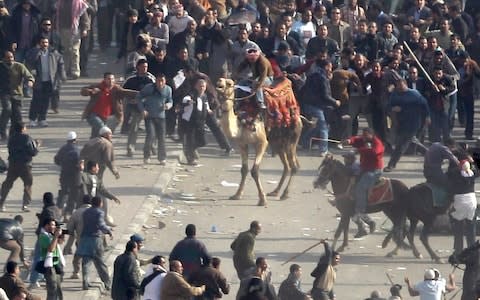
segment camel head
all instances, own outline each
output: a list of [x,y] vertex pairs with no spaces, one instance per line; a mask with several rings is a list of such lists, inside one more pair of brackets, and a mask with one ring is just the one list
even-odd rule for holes
[[227,100],[231,100],[233,101],[235,96],[234,85],[235,85],[233,80],[225,78],[220,78],[217,82],[216,88],[218,95],[219,93],[220,102],[223,102]]

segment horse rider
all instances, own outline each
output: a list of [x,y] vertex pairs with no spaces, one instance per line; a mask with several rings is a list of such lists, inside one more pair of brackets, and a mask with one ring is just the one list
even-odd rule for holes
[[459,166],[459,161],[452,151],[456,150],[456,143],[454,139],[450,138],[446,138],[443,145],[439,142],[435,142],[430,146],[425,154],[424,161],[424,167],[423,172],[427,182],[437,186],[444,187],[448,189],[449,181],[446,173],[443,172],[442,168],[442,164],[444,160],[449,160],[450,165]]
[[360,176],[354,190],[355,206],[355,214],[351,219],[359,226],[359,230],[355,236],[357,238],[367,235],[368,233],[365,228],[364,222],[368,224],[371,234],[375,231],[376,224],[366,213],[368,195],[367,195],[369,188],[373,186],[379,179],[382,173],[383,165],[384,145],[378,137],[374,135],[372,128],[364,128],[361,135],[352,137],[343,141],[343,144],[351,145],[357,150],[360,155]]
[[352,190],[360,174],[360,165],[357,160],[355,151],[351,150],[344,154],[342,156],[344,160],[344,164],[348,171],[348,175],[349,181],[348,185],[344,193],[335,196],[335,201],[329,201],[334,207],[336,201],[341,201],[346,199],[351,200],[353,195]]
[[244,60],[239,65],[232,76],[234,80],[238,81],[238,85],[243,86],[248,86],[252,88],[252,92],[256,92],[256,99],[260,109],[266,109],[262,87],[267,87],[271,85],[273,81],[273,76],[274,74],[272,66],[269,60],[264,56],[259,48],[246,48]]

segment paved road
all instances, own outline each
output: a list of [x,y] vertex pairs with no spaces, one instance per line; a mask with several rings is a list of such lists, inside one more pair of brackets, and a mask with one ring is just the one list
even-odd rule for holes
[[[193,168],[184,168],[178,171],[162,200],[149,220],[144,230],[147,240],[142,256],[148,257],[157,254],[168,255],[176,242],[183,238],[185,226],[189,223],[197,224],[198,238],[206,244],[212,255],[218,256],[223,260],[222,269],[228,279],[232,284],[232,295],[228,295],[224,299],[233,299],[238,287],[238,282],[231,258],[230,244],[239,232],[246,230],[250,222],[255,219],[259,220],[263,226],[262,232],[257,238],[255,248],[256,256],[266,256],[273,272],[273,279],[277,288],[288,273],[289,264],[282,266],[282,262],[312,245],[322,238],[332,238],[338,222],[337,210],[328,204],[325,192],[312,189],[312,183],[321,160],[317,153],[300,152],[301,170],[295,180],[288,200],[269,199],[267,208],[257,206],[257,193],[252,179],[248,178],[243,201],[227,200],[235,192],[235,188],[222,186],[221,182],[236,183],[240,179],[239,169],[240,159],[238,153],[227,159],[219,156],[219,151],[214,143],[210,143],[208,148],[202,149],[201,166]],[[389,284],[385,273],[389,272],[395,282],[403,284],[403,277],[408,274],[414,282],[423,278],[424,269],[431,266],[437,267],[445,276],[451,271],[450,265],[434,265],[429,258],[415,259],[410,251],[400,251],[398,256],[393,259],[384,257],[393,248],[392,244],[386,249],[381,249],[381,243],[390,224],[381,212],[374,216],[380,229],[374,234],[359,240],[350,240],[350,246],[342,255],[341,264],[338,268],[336,288],[338,299],[365,299],[373,289],[378,289],[386,295],[389,289]],[[400,179],[410,187],[423,179],[419,169],[423,161],[422,157],[416,156],[403,157],[396,171],[387,176]],[[278,158],[266,157],[260,170],[262,182],[267,192],[273,190],[275,182],[279,180],[281,165]],[[323,247],[319,246],[294,261],[303,267],[303,289],[311,289],[313,278],[309,276],[323,251]],[[442,257],[449,257],[453,242],[449,236],[433,236],[431,243]],[[457,271],[457,283],[461,283],[461,272]],[[158,228],[159,221],[167,225],[162,229]],[[423,246],[419,246],[419,250],[426,256]],[[351,238],[356,230],[350,229]],[[217,232],[211,232],[214,226]],[[404,291],[404,297],[409,293]]]

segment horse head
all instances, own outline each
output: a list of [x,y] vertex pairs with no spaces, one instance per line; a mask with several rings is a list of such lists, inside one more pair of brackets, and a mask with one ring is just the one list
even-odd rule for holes
[[316,179],[313,184],[315,189],[316,188],[326,189],[327,184],[333,179],[333,174],[334,176],[337,166],[338,163],[342,164],[338,161],[339,160],[334,159],[333,155],[329,154],[327,154],[324,158],[321,164],[318,169],[318,174],[317,179]]
[[453,265],[464,264],[468,265],[473,263],[478,265],[479,261],[480,241],[477,240],[473,245],[465,249],[461,252],[457,254],[453,254],[449,257],[448,262]]

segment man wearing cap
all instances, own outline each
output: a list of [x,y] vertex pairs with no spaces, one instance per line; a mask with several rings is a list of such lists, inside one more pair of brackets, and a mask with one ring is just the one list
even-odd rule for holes
[[[232,78],[237,81],[239,85],[249,85],[256,94],[256,98],[259,106],[262,109],[266,108],[264,101],[264,96],[262,88],[263,87],[272,85],[273,75],[273,69],[271,64],[268,59],[264,56],[258,48],[250,48],[246,50],[244,59],[233,73]],[[251,74],[251,76],[246,76],[246,74]]]
[[91,137],[93,138],[98,136],[101,127],[106,126],[110,128],[112,132],[123,120],[123,98],[134,98],[139,91],[125,89],[115,83],[115,76],[110,72],[105,72],[103,81],[100,83],[81,88],[81,96],[90,96],[90,100],[83,112],[82,119],[86,119],[90,126],[92,126]]
[[436,275],[434,269],[426,269],[424,275],[424,280],[418,283],[412,288],[409,278],[405,276],[405,282],[407,285],[410,296],[420,296],[420,300],[441,300],[444,293],[454,291],[456,287],[453,273],[449,275],[449,280],[448,285],[445,279],[441,278],[436,278]]
[[83,170],[83,161],[80,160],[80,152],[76,142],[77,136],[76,132],[70,131],[67,135],[67,140],[66,144],[62,146],[54,157],[54,161],[56,165],[61,167],[60,176],[60,189],[58,193],[57,205],[62,211],[65,203],[65,198],[68,197],[67,200],[64,215],[66,217],[71,214],[75,206],[77,206],[81,182],[81,173]]

